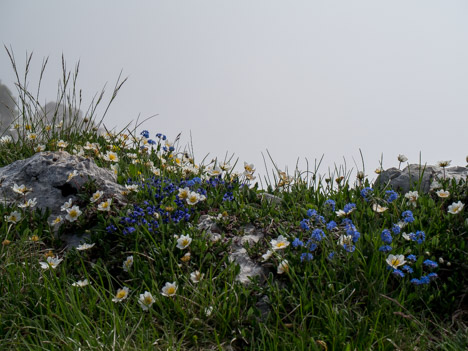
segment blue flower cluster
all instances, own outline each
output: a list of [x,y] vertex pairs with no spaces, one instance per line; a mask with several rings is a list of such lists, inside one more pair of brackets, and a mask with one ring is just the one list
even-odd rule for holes
[[414,222],[414,217],[412,211],[408,210],[402,213],[402,217],[403,221],[407,223],[411,223]]
[[388,190],[387,192],[386,190],[386,198],[385,198],[388,203],[392,203],[394,201],[398,198],[398,193],[392,190]]
[[374,190],[370,187],[365,187],[367,188],[362,189],[360,193],[361,195],[367,203],[370,199],[369,199],[372,195]]

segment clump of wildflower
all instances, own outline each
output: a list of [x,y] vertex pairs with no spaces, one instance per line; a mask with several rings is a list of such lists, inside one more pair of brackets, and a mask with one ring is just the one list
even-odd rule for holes
[[296,248],[300,246],[301,248],[304,244],[300,239],[296,238],[295,238],[291,244],[294,248]]
[[155,301],[155,300],[150,292],[146,291],[142,294],[140,294],[138,301],[139,304],[143,311],[148,311]]
[[170,283],[171,282],[166,282],[164,287],[162,289],[161,293],[163,296],[170,297],[175,296],[176,292],[178,288],[176,284],[176,282]]
[[331,220],[328,224],[327,222],[326,229],[330,231],[337,227],[337,223],[335,221]]
[[313,255],[310,253],[302,253],[300,257],[301,262],[308,261],[314,260],[313,259]]
[[407,256],[407,260],[410,261],[414,262],[418,259],[417,258],[414,254],[411,254]]
[[388,229],[384,229],[381,234],[381,238],[384,243],[387,244],[391,244],[393,240],[391,233]]
[[367,203],[369,200],[369,196],[370,198],[373,194],[373,190],[374,191],[371,187],[367,187],[363,189],[362,189],[360,193],[361,195]]
[[428,259],[424,261],[423,264],[424,265],[430,268],[437,268],[438,266],[438,264],[434,261]]
[[380,247],[379,246],[379,251],[382,252],[386,253],[391,251],[392,249],[392,247],[388,245],[384,245]]
[[37,198],[33,198],[35,199],[29,199],[25,202],[21,204],[18,205],[18,207],[23,208],[32,208],[36,206],[37,202]]
[[117,290],[117,292],[115,296],[112,300],[114,302],[120,302],[124,300],[128,297],[129,292],[129,288],[128,287],[124,287],[122,288]]
[[392,203],[394,201],[398,198],[398,194],[394,191],[393,190],[390,190],[386,191],[386,200],[388,203]]
[[324,205],[330,207],[331,207],[332,211],[335,211],[335,206],[336,204],[334,200],[330,199],[329,199],[325,201]]
[[409,223],[415,222],[414,221],[413,213],[409,210],[402,212],[402,217],[404,221],[404,222]]
[[464,206],[464,204],[460,201],[456,202],[454,202],[450,205],[448,207],[448,213],[454,214],[458,214],[459,213],[463,210]]

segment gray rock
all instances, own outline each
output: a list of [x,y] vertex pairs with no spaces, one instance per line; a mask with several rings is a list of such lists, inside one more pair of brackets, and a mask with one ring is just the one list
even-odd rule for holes
[[[65,213],[61,211],[61,206],[70,199],[74,202],[78,199],[77,195],[84,184],[90,179],[94,180],[98,190],[103,191],[103,198],[113,198],[113,204],[125,205],[125,200],[121,192],[126,188],[116,183],[116,177],[112,170],[98,167],[92,159],[71,155],[64,151],[56,152],[42,152],[24,160],[19,160],[0,169],[0,180],[2,181],[0,191],[0,201],[7,205],[23,202],[23,196],[12,191],[15,182],[18,186],[24,185],[33,190],[26,195],[26,200],[36,198],[37,202],[36,208],[52,210],[49,221]],[[75,170],[80,174],[67,182],[68,176]]]
[[466,181],[468,174],[468,168],[464,167],[455,167],[445,168],[445,174],[443,168],[437,166],[412,164],[406,167],[402,170],[395,168],[391,168],[382,172],[377,178],[373,186],[389,186],[395,190],[404,193],[416,188],[420,181],[420,191],[427,193],[438,186],[437,179],[455,179],[457,182],[462,179]]

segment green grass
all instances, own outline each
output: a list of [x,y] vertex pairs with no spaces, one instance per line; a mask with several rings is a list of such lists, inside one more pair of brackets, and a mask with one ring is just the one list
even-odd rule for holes
[[[466,291],[467,287],[467,232],[466,209],[457,214],[448,213],[448,206],[456,201],[468,202],[468,183],[439,180],[451,196],[443,200],[434,193],[421,194],[414,206],[401,194],[391,203],[385,188],[375,188],[366,202],[360,191],[371,185],[366,178],[353,181],[344,167],[325,177],[320,177],[317,163],[313,171],[297,172],[289,179],[276,168],[262,180],[263,190],[245,175],[229,170],[222,171],[220,176],[209,176],[212,169],[224,162],[195,165],[193,151],[175,144],[173,151],[164,151],[165,141],[150,135],[156,144],[148,145],[137,126],[104,136],[97,132],[96,106],[91,106],[86,114],[90,128],[56,127],[61,121],[54,121],[50,130],[41,115],[37,97],[27,91],[27,69],[23,80],[18,77],[17,138],[0,144],[0,167],[34,155],[37,145],[44,144],[46,152],[59,150],[58,140],[69,142],[64,149],[73,155],[88,143],[95,143],[97,151],[83,149],[84,155],[93,159],[99,166],[109,168],[113,163],[102,158],[107,151],[114,151],[119,156],[117,180],[121,184],[137,184],[138,190],[127,193],[128,207],[120,208],[112,204],[110,212],[99,211],[89,198],[99,189],[91,182],[80,189],[78,203],[83,213],[75,222],[64,221],[57,233],[47,221],[48,213],[11,206],[0,206],[0,350],[202,350],[349,350],[463,350],[468,348]],[[231,241],[249,223],[265,233],[259,243],[246,248],[251,258],[263,265],[267,272],[265,280],[254,279],[247,286],[236,282],[239,267],[228,259]],[[411,266],[414,272],[401,278],[394,275],[386,262],[389,253],[380,252],[382,231],[401,221],[403,211],[411,210],[415,219],[398,234],[393,233],[392,253],[418,256]],[[360,235],[350,253],[338,242],[346,230],[335,212],[354,202],[356,209],[347,215]],[[95,246],[87,251],[65,250],[60,235],[68,231],[87,233]],[[200,215],[216,216],[222,240],[211,241],[206,232],[197,228]],[[61,100],[70,107],[77,106],[75,96],[76,71],[72,78],[64,72]],[[292,242],[297,237],[306,245],[314,229],[323,229],[324,237],[316,242],[312,260],[301,260],[301,254],[310,252],[303,246],[293,247]],[[193,205],[179,198],[179,189],[187,187],[207,198]],[[289,246],[276,252],[264,263],[262,257],[281,234],[290,242]],[[146,290],[152,294],[155,302],[144,312],[137,300]],[[56,268],[42,269],[39,262],[46,261],[46,254],[64,259]],[[410,280],[435,271],[439,276],[428,284],[414,285]],[[404,240],[402,233],[425,231],[425,240],[421,243]],[[160,293],[166,282],[176,282],[178,289],[172,297]],[[188,247],[180,249],[174,236],[185,234],[193,239]],[[258,195],[266,192],[281,197],[281,204],[270,204]],[[129,295],[119,303],[111,301],[121,287],[129,287]],[[23,216],[16,224],[5,220],[14,210]],[[190,279],[190,274],[197,270],[205,275],[197,284]],[[277,268],[284,259],[288,261],[290,269],[280,275]],[[133,255],[133,265],[125,272],[122,262]],[[427,259],[438,262],[438,268],[430,269],[422,263]],[[373,203],[388,207],[384,213],[373,211]],[[89,286],[75,287],[72,283],[88,278]],[[327,229],[326,224],[333,220],[339,225],[336,229]],[[32,131],[38,134],[34,142],[27,137]],[[110,103],[122,85],[117,83]],[[310,213],[315,209],[325,222]],[[334,211],[326,200],[335,201]],[[309,230],[304,229],[304,219],[308,220]],[[223,201],[229,192],[233,199]],[[182,259],[189,252],[190,260]],[[16,73],[16,63],[11,55]]]

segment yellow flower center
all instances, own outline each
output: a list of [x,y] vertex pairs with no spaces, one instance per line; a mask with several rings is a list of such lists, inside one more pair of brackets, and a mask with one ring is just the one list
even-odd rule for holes
[[121,299],[125,297],[126,296],[126,292],[125,290],[121,290],[117,293],[116,297],[119,299]]
[[168,286],[167,293],[169,295],[171,295],[175,293],[175,287],[171,286],[169,288]]
[[146,296],[144,299],[144,304],[148,305],[152,303],[153,301],[151,297],[152,296]]

